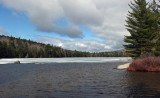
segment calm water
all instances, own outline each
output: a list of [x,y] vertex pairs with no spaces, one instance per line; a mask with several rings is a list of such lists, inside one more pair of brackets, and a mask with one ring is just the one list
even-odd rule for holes
[[123,64],[127,62],[111,61],[113,62],[91,63],[61,63],[39,64],[22,64],[18,65],[14,64],[10,64],[0,65],[0,98],[7,98],[5,97],[14,98],[139,98],[143,97],[152,98],[160,98],[160,73],[155,73],[133,72],[129,72],[125,70],[121,70],[113,69],[118,65]]

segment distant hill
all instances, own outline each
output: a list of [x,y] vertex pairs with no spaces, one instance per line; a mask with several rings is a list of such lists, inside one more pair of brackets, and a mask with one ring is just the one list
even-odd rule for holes
[[104,52],[94,53],[86,52],[67,50],[60,47],[54,46],[53,46],[49,44],[40,43],[29,40],[23,39],[12,37],[0,35],[0,58],[45,58],[62,57],[120,57],[127,56],[125,52],[125,50],[120,50],[112,52]]

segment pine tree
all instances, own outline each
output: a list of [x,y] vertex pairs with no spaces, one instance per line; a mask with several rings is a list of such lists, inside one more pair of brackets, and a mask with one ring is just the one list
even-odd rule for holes
[[[160,56],[160,12],[159,8],[160,10],[160,5],[156,4],[155,0],[153,3],[154,3],[154,7],[156,7],[156,11],[155,11],[158,16],[159,14],[158,21],[158,27],[157,32],[159,32],[157,35],[157,37],[155,47],[155,51],[154,52],[155,56]],[[159,0],[159,2],[160,2],[160,1]]]
[[129,12],[128,16],[127,17],[126,23],[127,23],[126,27],[130,34],[130,36],[125,36],[124,42],[129,43],[123,46],[129,51],[127,51],[129,55],[129,56],[134,57],[138,57],[142,56],[146,53],[153,53],[153,51],[155,46],[156,40],[155,40],[158,33],[157,31],[158,27],[158,18],[159,16],[157,11],[154,6],[155,2],[154,2],[151,4],[148,3],[144,0],[134,0],[135,3],[131,3],[131,5],[129,5],[132,10],[132,12]]

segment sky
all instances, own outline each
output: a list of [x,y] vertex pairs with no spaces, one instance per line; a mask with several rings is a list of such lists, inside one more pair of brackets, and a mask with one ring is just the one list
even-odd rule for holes
[[18,37],[48,44],[50,44],[61,47],[65,49],[92,52],[96,52],[113,51],[123,49],[123,44],[124,44],[123,40],[125,35],[129,35],[129,32],[125,28],[125,22],[128,11],[130,9],[128,5],[130,2],[130,0],[0,0],[0,34],[3,35]]

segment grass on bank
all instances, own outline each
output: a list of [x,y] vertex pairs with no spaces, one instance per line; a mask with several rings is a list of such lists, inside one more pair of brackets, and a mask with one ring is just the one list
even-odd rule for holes
[[129,71],[136,71],[151,72],[160,72],[160,57],[146,57],[144,58],[139,58],[133,61],[127,69]]

